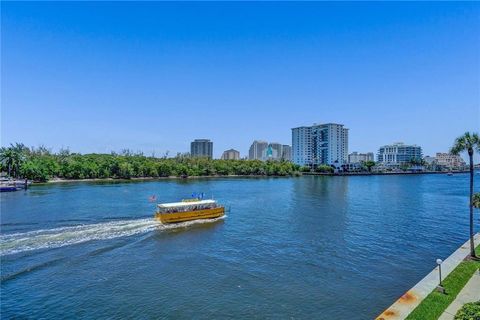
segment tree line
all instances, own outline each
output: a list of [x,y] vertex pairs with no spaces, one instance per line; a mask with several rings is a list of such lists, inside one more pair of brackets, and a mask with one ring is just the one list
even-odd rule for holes
[[173,158],[146,156],[141,153],[135,153],[125,150],[119,154],[113,152],[109,154],[88,154],[72,153],[67,149],[62,149],[55,154],[45,147],[29,148],[19,142],[0,149],[0,163],[2,172],[6,172],[9,176],[43,182],[53,178],[74,179],[119,178],[124,179],[148,177],[164,177],[175,176],[179,177],[198,176],[239,175],[281,176],[294,175],[300,170],[299,166],[287,161],[231,160],[226,160],[202,158],[194,158],[180,154]]

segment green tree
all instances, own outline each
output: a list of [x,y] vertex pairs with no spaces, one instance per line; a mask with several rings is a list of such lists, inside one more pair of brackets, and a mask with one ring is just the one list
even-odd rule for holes
[[46,182],[49,178],[48,168],[37,159],[32,159],[34,160],[29,160],[24,163],[21,168],[20,172],[23,177],[28,179],[31,180],[42,182]]
[[126,162],[123,162],[119,164],[119,177],[122,178],[129,179],[133,176],[134,172],[133,167],[130,163]]
[[[257,160],[216,160],[205,158],[193,158],[186,154],[180,154],[175,158],[160,158],[148,157],[139,152],[135,153],[126,149],[119,154],[113,152],[109,154],[84,154],[72,153],[67,149],[62,149],[57,154],[53,153],[47,148],[43,146],[30,149],[21,144],[13,144],[8,147],[0,149],[0,163],[2,171],[8,171],[11,176],[21,175],[35,181],[45,181],[53,177],[69,179],[102,178],[114,178],[184,176],[246,175],[276,175],[280,176],[297,174],[301,167],[287,161],[270,161],[264,162]],[[311,171],[307,166],[306,170]]]
[[371,172],[372,167],[373,167],[377,164],[374,161],[370,160],[365,162],[364,161],[363,166],[368,169],[366,170],[369,172]]
[[333,173],[334,171],[334,170],[331,166],[323,164],[319,166],[318,166],[315,171],[317,172],[328,173]]
[[311,170],[312,169],[308,166],[302,166],[300,169],[301,172],[310,172]]
[[457,155],[466,150],[469,156],[470,172],[470,201],[469,205],[470,209],[470,252],[471,257],[476,257],[475,251],[474,240],[473,207],[473,197],[474,175],[474,168],[473,159],[474,151],[480,152],[480,139],[477,133],[466,132],[465,134],[457,138],[454,143],[450,151],[451,154]]

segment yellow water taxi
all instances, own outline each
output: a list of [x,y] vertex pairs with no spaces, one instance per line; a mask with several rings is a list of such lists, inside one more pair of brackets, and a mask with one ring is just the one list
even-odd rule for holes
[[220,205],[214,200],[187,199],[180,202],[158,204],[156,213],[155,214],[155,219],[160,221],[163,223],[174,223],[187,221],[201,219],[212,219],[220,217],[224,215],[225,207]]

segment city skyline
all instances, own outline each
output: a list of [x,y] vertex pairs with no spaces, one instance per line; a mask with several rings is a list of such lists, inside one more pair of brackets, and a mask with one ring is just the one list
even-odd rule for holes
[[478,70],[480,45],[477,38],[479,7],[472,3],[279,3],[209,3],[197,4],[167,3],[117,4],[105,3],[28,3],[2,2],[2,94],[1,145],[20,142],[30,146],[45,145],[57,150],[64,146],[81,153],[106,153],[128,149],[158,154],[188,152],[190,142],[197,137],[206,137],[215,143],[213,158],[219,158],[224,150],[234,148],[246,155],[251,141],[261,138],[285,144],[291,144],[291,128],[314,123],[343,122],[350,130],[349,151],[376,152],[380,146],[399,141],[422,146],[425,155],[447,152],[457,136],[467,131],[477,131],[480,123]]

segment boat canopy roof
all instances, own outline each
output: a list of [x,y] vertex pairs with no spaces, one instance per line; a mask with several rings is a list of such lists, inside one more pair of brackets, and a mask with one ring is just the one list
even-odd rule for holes
[[163,208],[169,208],[180,207],[198,205],[213,204],[217,202],[214,200],[199,200],[197,201],[188,201],[180,202],[168,203],[158,204],[158,207]]

